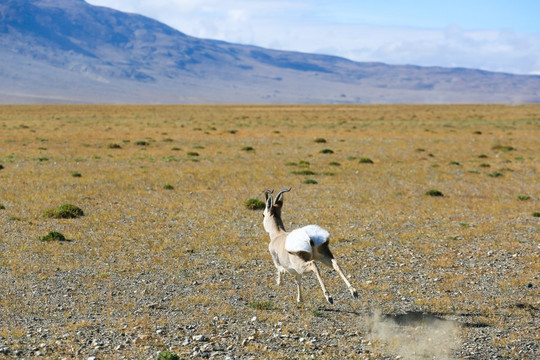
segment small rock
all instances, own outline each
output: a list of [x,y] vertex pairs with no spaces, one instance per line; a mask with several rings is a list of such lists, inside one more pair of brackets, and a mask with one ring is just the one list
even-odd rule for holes
[[252,316],[251,322],[256,322],[257,321],[257,317],[255,315],[253,318]]
[[202,335],[196,335],[192,337],[194,341],[204,342],[209,340],[206,336]]

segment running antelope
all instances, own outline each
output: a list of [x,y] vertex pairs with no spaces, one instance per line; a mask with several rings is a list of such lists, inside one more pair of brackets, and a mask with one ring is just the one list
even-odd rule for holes
[[324,295],[329,304],[333,304],[333,299],[327,290],[315,261],[319,261],[335,270],[343,280],[354,298],[358,298],[358,293],[346,278],[329,248],[329,232],[316,225],[309,225],[289,232],[285,230],[281,216],[281,212],[283,204],[283,194],[292,190],[288,188],[280,191],[273,202],[273,190],[265,190],[266,207],[263,213],[264,218],[263,223],[265,230],[269,233],[270,239],[269,250],[277,270],[277,285],[281,284],[283,274],[286,270],[295,277],[297,288],[297,303],[303,302],[301,287],[301,278],[305,272],[312,271],[316,275]]

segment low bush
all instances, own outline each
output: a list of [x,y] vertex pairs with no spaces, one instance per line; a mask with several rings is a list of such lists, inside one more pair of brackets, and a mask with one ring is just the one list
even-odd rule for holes
[[65,204],[56,208],[50,209],[44,212],[43,215],[44,217],[60,219],[64,219],[77,218],[84,215],[83,210],[76,206],[71,204]]
[[66,241],[66,239],[64,235],[58,232],[54,231],[52,232],[50,232],[46,235],[40,238],[40,240],[45,242],[54,241]]
[[302,182],[305,184],[318,184],[318,182],[316,180],[312,179],[307,179]]
[[163,351],[158,354],[157,360],[179,360],[180,358],[176,353],[168,351]]
[[327,149],[322,149],[320,152],[320,153],[325,154],[333,154],[334,152],[333,150],[326,148]]
[[261,210],[265,208],[265,202],[262,201],[258,199],[252,198],[249,199],[245,201],[245,205],[248,209],[253,210]]
[[445,195],[440,191],[435,189],[431,189],[424,194],[428,196],[438,197],[442,197]]
[[363,157],[359,159],[359,163],[368,164],[372,164],[374,163],[371,159],[366,157]]

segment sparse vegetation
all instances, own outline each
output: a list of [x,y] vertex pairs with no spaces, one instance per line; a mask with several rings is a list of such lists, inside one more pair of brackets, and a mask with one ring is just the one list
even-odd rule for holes
[[359,163],[366,164],[372,164],[374,163],[371,159],[366,157],[363,157],[359,159]]
[[273,310],[277,308],[269,301],[255,301],[251,303],[250,302],[250,307],[257,310]]
[[84,214],[83,210],[76,206],[71,204],[65,204],[56,208],[50,209],[44,212],[43,215],[45,217],[59,219],[64,219],[77,218],[83,216]]
[[[538,205],[538,151],[540,104],[532,105],[352,106],[88,106],[0,106],[0,161],[6,168],[0,172],[0,229],[0,357],[57,359],[61,357],[155,359],[160,351],[173,351],[183,358],[265,358],[269,359],[424,358],[534,358],[538,352],[537,327],[539,257],[536,238],[540,216]],[[286,230],[308,223],[319,223],[332,234],[335,255],[359,291],[360,300],[350,299],[337,274],[323,265],[319,268],[336,302],[327,306],[313,275],[303,280],[305,306],[296,307],[294,278],[286,273],[281,286],[275,284],[275,272],[260,211],[251,212],[243,203],[251,196],[264,201],[264,189],[295,188],[294,196],[285,195]],[[43,217],[44,210],[66,203],[80,206],[86,215],[72,221]],[[448,353],[403,353],[398,345],[418,344],[422,338],[438,351],[452,337],[456,345]],[[39,241],[52,229],[75,241]],[[313,140],[326,135],[334,154],[319,154],[324,145]],[[512,151],[491,150],[496,142],[517,147]],[[441,189],[445,197],[430,197],[423,194],[430,189]],[[360,156],[370,156],[376,165],[359,165]],[[239,149],[248,144],[257,150],[249,154]],[[121,151],[107,148],[112,141],[122,145]],[[150,142],[150,146],[135,146],[137,138]],[[494,179],[486,175],[496,170],[505,175]],[[202,153],[197,158],[185,155],[190,149]],[[161,188],[169,181],[176,188],[170,192]],[[412,326],[392,320],[414,320]],[[312,177],[319,185],[302,184]],[[448,165],[451,160],[461,163],[463,168]],[[291,173],[309,169],[314,175]],[[529,200],[518,201],[517,195],[531,196]],[[18,127],[23,122],[36,133]],[[81,178],[71,177],[74,170],[83,174]],[[380,320],[369,315],[380,311]],[[226,130],[239,129],[235,136]],[[434,331],[433,324],[445,325]]]
[[56,241],[66,241],[66,239],[64,235],[58,232],[54,231],[52,232],[50,232],[46,235],[40,238],[40,240],[45,242]]
[[326,148],[319,151],[321,152],[319,153],[324,154],[333,154],[334,152],[333,150]]
[[245,201],[245,205],[248,209],[253,210],[263,210],[265,207],[265,202],[258,199],[252,198],[249,199]]
[[241,148],[242,151],[251,152],[255,150],[252,146],[245,146]]
[[440,191],[435,189],[431,189],[425,193],[425,195],[435,197],[442,197],[445,195]]
[[506,152],[511,151],[517,150],[512,146],[506,145],[497,144],[493,146],[492,145],[492,150],[497,150]]
[[157,360],[179,360],[180,358],[176,353],[168,351],[163,351],[158,354]]
[[110,143],[109,145],[108,143],[108,148],[111,149],[120,149],[122,148],[120,144],[114,143]]
[[318,182],[316,180],[312,179],[308,179],[310,178],[306,179],[302,182],[305,184],[318,184]]
[[163,187],[163,189],[168,190],[173,190],[174,188],[173,186],[169,184],[165,184]]
[[82,174],[80,172],[76,171],[72,171],[71,173],[72,177],[82,177]]
[[315,175],[317,174],[313,171],[308,169],[303,169],[305,170],[293,171],[292,174],[297,175],[302,175],[307,176],[311,175]]
[[532,198],[528,195],[519,195],[518,194],[517,199],[521,201],[526,201],[531,199]]
[[140,146],[148,146],[149,144],[149,142],[144,140],[137,140],[136,142],[135,140],[135,145]]
[[317,143],[325,143],[328,141],[324,138],[320,137],[316,138],[315,138],[314,142]]

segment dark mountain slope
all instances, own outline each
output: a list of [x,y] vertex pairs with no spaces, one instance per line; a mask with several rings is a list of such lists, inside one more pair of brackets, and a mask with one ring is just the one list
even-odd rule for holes
[[360,63],[333,56],[289,52],[194,38],[147,17],[90,5],[81,0],[5,0],[0,5],[0,102],[168,103],[444,103],[483,102],[540,102],[540,77],[494,73],[470,69],[454,69],[434,67],[394,66],[378,63]]

